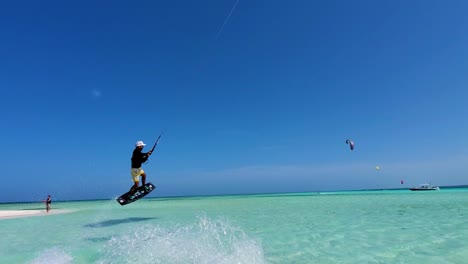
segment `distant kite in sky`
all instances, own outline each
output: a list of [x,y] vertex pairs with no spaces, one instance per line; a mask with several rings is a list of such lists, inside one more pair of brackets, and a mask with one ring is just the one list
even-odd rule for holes
[[404,184],[404,181],[402,180],[399,182],[402,184]]
[[349,144],[351,150],[355,149],[354,148],[354,142],[352,140],[348,139],[346,140],[346,144]]
[[380,167],[378,166],[374,167],[377,169],[375,170],[380,170]]

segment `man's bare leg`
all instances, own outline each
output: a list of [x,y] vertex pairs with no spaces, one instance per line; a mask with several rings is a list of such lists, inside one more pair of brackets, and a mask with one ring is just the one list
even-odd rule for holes
[[134,182],[134,184],[130,189],[129,191],[132,195],[134,193],[139,186],[139,182]]
[[142,185],[143,187],[146,183],[146,173],[144,173],[141,175],[142,179]]

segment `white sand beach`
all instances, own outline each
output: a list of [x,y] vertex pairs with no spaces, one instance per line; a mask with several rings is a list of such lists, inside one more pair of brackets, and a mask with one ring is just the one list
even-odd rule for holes
[[0,210],[0,219],[6,219],[23,217],[38,216],[54,215],[73,212],[73,210],[56,209],[52,209],[48,214],[45,210]]

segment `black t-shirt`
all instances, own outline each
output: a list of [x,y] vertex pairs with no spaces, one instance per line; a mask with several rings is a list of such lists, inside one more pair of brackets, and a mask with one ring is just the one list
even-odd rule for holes
[[134,149],[133,154],[131,160],[131,167],[134,168],[140,168],[142,164],[143,163],[149,158],[148,153],[143,153],[142,154],[141,149],[137,148]]

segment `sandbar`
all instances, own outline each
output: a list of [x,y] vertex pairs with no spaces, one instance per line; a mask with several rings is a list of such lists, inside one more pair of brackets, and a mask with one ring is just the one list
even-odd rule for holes
[[53,209],[49,212],[44,211],[46,210],[0,210],[0,219],[7,219],[24,217],[37,216],[43,216],[60,214],[73,212],[73,210],[59,209]]

